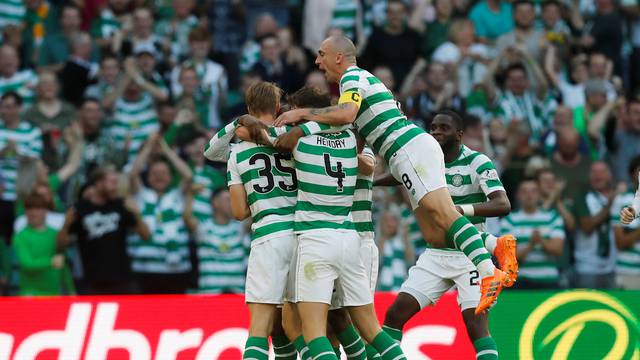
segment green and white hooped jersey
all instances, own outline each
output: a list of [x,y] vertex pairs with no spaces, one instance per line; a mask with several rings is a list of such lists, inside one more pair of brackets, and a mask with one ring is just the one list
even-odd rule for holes
[[141,211],[143,220],[151,230],[151,239],[146,241],[136,236],[130,236],[129,251],[132,257],[132,268],[133,272],[152,273],[183,273],[191,270],[191,264],[189,256],[188,240],[189,236],[182,215],[184,208],[184,198],[179,189],[175,188],[160,196],[154,191],[143,186],[136,195],[136,202]]
[[251,238],[253,242],[266,240],[270,238],[284,236],[293,232],[294,222],[294,208],[296,203],[297,187],[296,172],[293,167],[293,161],[290,154],[280,154],[273,148],[264,146],[249,142],[242,142],[232,146],[227,165],[227,176],[228,186],[239,184],[244,186],[253,220]]
[[210,218],[199,222],[196,235],[197,241],[197,250],[199,262],[199,292],[206,293],[221,293],[226,290],[241,294],[244,290],[246,261],[249,250],[242,222],[232,221],[226,224],[219,224]]
[[424,239],[414,214],[411,208],[405,206],[402,210],[401,215],[401,222],[402,226],[406,229],[409,243],[413,245],[414,250],[416,258],[424,252],[428,246],[427,242]]
[[8,78],[0,77],[0,95],[10,91],[14,91],[21,96],[23,101],[22,108],[25,109],[32,105],[35,99],[35,94],[34,90],[38,81],[38,76],[33,70],[23,70],[15,73],[12,77]]
[[3,180],[3,191],[0,195],[1,199],[9,201],[15,201],[17,196],[15,191],[19,161],[18,156],[25,156],[39,158],[41,157],[43,149],[42,134],[39,128],[33,126],[28,123],[23,121],[14,129],[7,128],[1,120],[0,123],[0,150],[4,149],[10,140],[16,142],[16,152],[12,154],[7,154],[4,158],[0,158],[0,170]]
[[[373,180],[374,174],[366,175],[358,173],[356,182],[351,215],[354,226],[359,235],[363,239],[374,240],[374,228],[372,214]],[[366,144],[360,155],[369,157],[375,160],[375,155],[371,149]]]
[[4,30],[7,25],[19,25],[25,20],[26,16],[26,10],[25,1],[21,0],[0,0],[0,30]]
[[[487,156],[477,151],[472,150],[463,144],[458,156],[454,161],[445,164],[445,176],[449,191],[455,205],[467,204],[482,203],[487,201],[487,196],[496,191],[504,191],[504,188],[493,163]],[[480,231],[484,231],[486,219],[484,217],[472,216],[468,216],[468,220],[477,227]]]
[[369,72],[356,66],[351,66],[343,74],[340,81],[340,95],[353,91],[359,95],[361,102],[355,121],[359,134],[365,138],[368,145],[372,147],[374,152],[383,156],[387,165],[392,155],[417,136],[426,133],[407,119],[400,109],[390,90],[376,77]]
[[205,187],[193,196],[193,215],[200,221],[210,218],[213,214],[210,198],[213,191],[225,186],[226,180],[225,175],[211,167],[206,165],[200,167],[198,166],[192,167],[193,179],[193,183],[201,185]]
[[[494,165],[488,157],[481,153],[470,149],[463,144],[458,156],[454,161],[445,164],[445,176],[449,191],[453,201],[457,205],[483,203],[487,201],[488,195],[496,191],[505,191]],[[486,231],[486,218],[477,216],[467,216],[467,219],[480,231]],[[437,250],[441,250],[459,251],[458,250],[449,248]]]
[[[534,213],[528,214],[523,211],[517,211],[510,214],[501,220],[501,232],[513,234],[517,239],[519,247],[526,246],[529,241],[534,230],[538,230],[543,239],[558,238],[565,239],[564,223],[562,218],[557,211],[539,209]],[[519,265],[519,277],[525,279],[538,282],[557,283],[559,279],[559,273],[556,259],[545,253],[541,245],[537,245]]]
[[383,250],[381,255],[382,259],[380,269],[378,283],[378,291],[398,291],[407,277],[407,265],[405,257],[405,249],[404,244],[400,235],[395,236],[395,237],[388,239],[384,242]]
[[[640,242],[636,242],[632,248],[624,250],[619,250],[617,254],[616,273],[624,275],[633,275],[640,276]],[[627,192],[616,196],[612,205],[610,214],[611,224],[612,228],[616,226],[623,226],[625,231],[632,231],[640,228],[640,219],[636,218],[634,221],[627,225],[620,224],[620,212],[624,207],[631,206],[634,199],[634,192]]]
[[136,156],[146,139],[153,133],[158,130],[159,126],[153,98],[146,92],[138,102],[128,102],[121,98],[116,101],[115,108],[111,125],[111,131],[119,148],[124,148],[128,135],[131,139],[128,150],[128,163],[131,163]]
[[340,29],[345,36],[356,42],[356,34],[359,6],[359,0],[336,0],[330,24],[330,27]]
[[295,167],[298,183],[298,195],[295,210],[295,220],[294,231],[298,233],[322,229],[337,229],[354,230],[351,214],[357,179],[358,166],[357,161],[357,145],[355,135],[349,130],[335,134],[323,134],[306,136],[300,139],[294,151]]

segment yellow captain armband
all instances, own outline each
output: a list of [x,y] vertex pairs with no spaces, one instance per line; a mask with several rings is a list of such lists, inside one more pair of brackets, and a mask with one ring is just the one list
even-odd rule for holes
[[361,104],[362,100],[361,96],[358,92],[354,91],[346,91],[341,95],[339,99],[338,104],[347,103],[354,103],[359,108]]

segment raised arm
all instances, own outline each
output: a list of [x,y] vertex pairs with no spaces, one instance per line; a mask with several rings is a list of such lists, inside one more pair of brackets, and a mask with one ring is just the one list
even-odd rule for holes
[[[193,184],[185,194],[185,205],[183,215],[183,219],[187,228],[190,233],[195,233],[197,229],[198,221],[196,217],[194,216],[193,212],[194,192],[195,194],[199,189],[195,189],[196,184]],[[202,190],[201,187],[199,190]]]
[[595,113],[588,123],[588,132],[590,137],[596,139],[601,138],[602,130],[606,123],[611,113],[614,109],[618,101],[609,101],[600,109]]
[[82,155],[84,148],[84,140],[81,134],[81,130],[78,123],[75,123],[65,130],[65,140],[70,147],[70,151],[65,164],[58,170],[57,174],[61,182],[64,182],[72,176],[79,168],[82,160]]
[[152,150],[158,142],[159,134],[155,133],[149,137],[136,158],[133,163],[131,169],[129,173],[129,194],[133,194],[137,193],[141,186],[141,174],[149,159]]
[[181,178],[181,184],[183,192],[187,192],[193,178],[193,174],[188,164],[182,159],[178,155],[166,142],[161,136],[158,141],[159,141],[161,149],[164,155],[169,161],[172,165],[177,171]]
[[56,236],[56,242],[57,252],[62,252],[70,245],[71,241],[69,234],[71,229],[72,224],[76,221],[76,212],[75,208],[71,207],[66,213],[64,223],[61,229]]
[[132,198],[125,199],[125,206],[127,211],[129,211],[133,224],[133,228],[134,232],[144,240],[151,240],[151,232],[148,226],[145,222],[142,217],[139,209],[136,203]]

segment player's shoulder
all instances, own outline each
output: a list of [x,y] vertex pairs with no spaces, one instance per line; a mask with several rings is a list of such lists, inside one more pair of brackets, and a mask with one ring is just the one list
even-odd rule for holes
[[360,83],[362,79],[372,75],[367,71],[363,69],[356,66],[354,66],[347,69],[342,75],[340,81],[340,86],[349,88],[350,84]]
[[273,148],[266,146],[247,141],[243,141],[231,145],[230,152],[230,157],[236,157],[237,162],[241,162],[247,158],[255,154],[260,153],[271,154],[276,151]]

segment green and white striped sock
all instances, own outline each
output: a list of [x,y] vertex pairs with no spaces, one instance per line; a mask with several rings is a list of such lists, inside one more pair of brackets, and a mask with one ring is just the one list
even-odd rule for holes
[[385,326],[382,327],[382,330],[386,333],[393,339],[397,342],[400,343],[403,335],[402,330],[396,329],[385,325]]
[[401,348],[399,343],[397,342],[390,336],[384,331],[380,331],[371,344],[378,352],[383,360],[395,360],[406,359],[406,358]]
[[483,232],[481,232],[481,237],[483,241],[485,248],[492,254],[493,254],[496,248],[497,244],[497,237],[489,233]]
[[245,349],[243,355],[243,360],[268,360],[269,350],[269,344],[267,338],[259,337],[249,337],[246,342]]
[[366,344],[365,346],[367,357],[368,360],[381,360],[382,358],[375,348],[370,344]]
[[464,253],[473,263],[477,268],[482,278],[494,275],[495,267],[491,259],[491,256],[485,247],[478,231],[475,226],[469,222],[467,218],[461,216],[451,225],[446,234],[447,246],[456,248]]
[[294,345],[296,349],[300,355],[301,360],[311,360],[311,354],[307,345],[302,335],[301,335],[294,340]]
[[297,360],[297,354],[295,346],[292,344],[286,336],[276,336],[272,337],[272,341],[274,349],[275,357],[276,360]]
[[473,342],[474,347],[476,351],[476,360],[499,360],[497,345],[494,339],[490,337],[485,337],[477,340]]
[[334,351],[328,338],[324,336],[316,338],[309,342],[308,345],[309,350],[313,359],[314,360],[338,360]]
[[353,325],[351,325],[337,335],[337,337],[341,344],[347,356],[351,360],[366,360],[365,344]]

